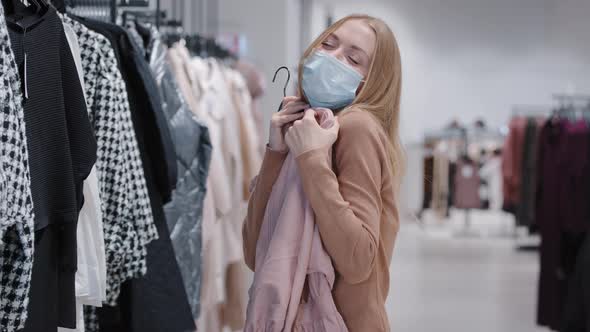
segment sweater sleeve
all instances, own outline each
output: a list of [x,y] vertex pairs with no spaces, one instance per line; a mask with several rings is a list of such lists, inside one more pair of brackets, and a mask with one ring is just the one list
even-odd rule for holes
[[378,123],[367,113],[354,111],[340,117],[341,126],[338,140],[333,148],[336,175],[332,169],[325,149],[312,150],[300,155],[297,159],[304,190],[313,208],[323,243],[332,260],[337,271],[347,283],[353,284],[360,283],[368,279],[375,264],[379,240],[379,228],[382,210],[381,191],[381,171],[386,153],[383,142],[379,136],[380,130]]
[[271,193],[273,185],[279,174],[287,154],[286,152],[278,152],[267,148],[261,167],[259,174],[255,179],[255,186],[249,200],[247,213],[242,230],[244,258],[247,266],[254,272],[255,266],[256,246],[265,213],[267,203]]

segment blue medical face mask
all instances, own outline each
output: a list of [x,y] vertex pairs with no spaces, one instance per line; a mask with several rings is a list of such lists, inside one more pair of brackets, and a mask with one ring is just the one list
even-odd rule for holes
[[347,65],[341,62],[334,57],[322,52],[316,51],[304,61],[302,80],[302,86],[303,92],[309,103],[312,108],[321,107],[336,110],[350,105],[356,97],[356,92],[363,78],[363,76]]

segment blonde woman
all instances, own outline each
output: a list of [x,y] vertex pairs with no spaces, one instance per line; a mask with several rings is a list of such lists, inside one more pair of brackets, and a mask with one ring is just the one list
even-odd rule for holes
[[[351,15],[336,22],[317,38],[305,52],[299,67],[299,89],[301,97],[284,98],[282,110],[273,115],[270,127],[270,137],[263,164],[250,200],[248,212],[243,228],[245,262],[253,270],[255,265],[256,246],[269,195],[288,152],[292,153],[296,158],[305,193],[314,211],[323,244],[333,263],[337,275],[332,294],[337,308],[351,332],[390,331],[384,303],[389,291],[389,266],[399,225],[399,220],[396,196],[400,181],[402,165],[402,152],[398,135],[401,81],[401,63],[399,51],[394,35],[382,20],[364,15]],[[331,108],[337,116],[336,125],[330,129],[322,129],[315,119],[313,107]],[[332,166],[327,157],[332,148]]]

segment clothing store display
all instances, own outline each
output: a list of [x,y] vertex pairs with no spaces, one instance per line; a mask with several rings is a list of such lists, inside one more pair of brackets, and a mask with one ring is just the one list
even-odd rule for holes
[[[245,202],[242,190],[244,172],[242,151],[239,133],[238,113],[233,109],[230,88],[222,67],[213,59],[192,58],[189,63],[185,60],[190,72],[193,93],[198,99],[199,105],[198,114],[208,126],[210,131],[213,151],[210,176],[213,182],[210,187],[214,195],[219,195],[214,198],[217,214],[216,219],[217,231],[223,238],[224,243],[221,247],[219,243],[209,244],[213,250],[205,252],[211,255],[217,255],[218,259],[211,272],[206,272],[208,266],[204,266],[205,273],[215,273],[214,283],[203,283],[203,288],[207,290],[202,295],[202,303],[205,308],[199,320],[199,330],[218,330],[218,326],[223,326],[231,322],[225,322],[219,312],[219,305],[223,308],[228,301],[230,296],[245,296],[245,292],[230,294],[226,286],[230,271],[239,273],[240,269],[231,266],[237,264],[242,264],[241,247],[241,239],[239,235],[240,223],[244,214]],[[241,326],[245,318],[245,305],[246,299],[233,299],[232,303],[239,305],[239,308],[226,308],[222,310],[237,312],[242,317]],[[215,233],[204,233],[204,242],[219,241],[219,238],[209,237]],[[186,59],[187,52],[181,50],[180,54]],[[221,204],[223,200],[227,200],[225,204]],[[238,325],[237,330],[243,327]]]
[[[387,156],[388,137],[373,116],[363,111],[352,111],[339,116],[340,132],[333,149],[333,170],[326,156],[326,151],[322,149],[309,151],[296,159],[304,191],[313,209],[324,247],[331,258],[336,272],[336,279],[332,293],[337,309],[342,316],[349,331],[389,331],[389,325],[385,309],[385,301],[389,288],[389,265],[398,228],[397,210],[393,197],[392,169]],[[287,155],[267,150],[249,205],[248,214],[243,229],[245,261],[251,269],[255,268],[256,246],[269,196]],[[366,297],[367,292],[372,292],[376,296]],[[357,159],[362,152],[364,159]],[[301,171],[313,168],[313,172]]]
[[[155,154],[151,154],[157,146],[163,146],[151,141],[161,139],[160,135],[154,135],[156,128],[162,125],[159,121],[166,118],[163,112],[161,102],[148,104],[147,96],[153,94],[160,100],[157,86],[147,63],[129,35],[123,28],[107,23],[86,19],[81,20],[86,26],[107,37],[113,46],[119,60],[119,66],[126,84],[130,102],[131,114],[138,144],[153,214],[158,237],[149,243],[146,256],[147,272],[141,278],[128,280],[124,283],[118,305],[111,308],[98,308],[99,327],[101,331],[110,331],[116,328],[126,331],[186,331],[195,329],[194,322],[172,245],[163,207],[162,188],[156,180],[160,176],[166,175],[160,167],[154,167],[158,163],[154,159],[167,154],[160,151]],[[145,108],[141,108],[138,100],[142,98]],[[168,124],[164,121],[165,131],[169,132]],[[175,310],[169,310],[172,306]]]
[[463,158],[457,162],[456,167],[457,171],[455,175],[455,182],[454,207],[461,209],[478,209],[482,207],[482,203],[480,197],[480,189],[481,181],[479,173],[479,166],[473,161]]
[[[78,323],[83,321],[82,304],[101,306],[103,301],[106,301],[106,266],[105,249],[101,202],[98,185],[98,179],[95,165],[83,185],[84,204],[79,214],[77,232],[77,265],[75,289],[76,289],[77,306],[76,310]],[[78,38],[73,28],[64,21],[63,26],[74,61],[76,65],[81,86],[85,89],[84,75]],[[84,331],[77,327],[78,332]]]
[[565,299],[568,283],[573,274],[576,257],[589,226],[590,209],[586,202],[590,194],[590,130],[584,120],[574,122],[564,119],[550,119],[542,128],[539,141],[539,151],[537,179],[536,220],[542,238],[540,250],[541,260],[537,317],[537,324],[558,330],[562,327]]
[[[35,209],[35,229],[39,230],[50,224],[65,224],[77,221],[78,212],[83,203],[82,184],[96,160],[96,143],[88,117],[84,97],[73,58],[61,22],[54,9],[50,7],[44,15],[24,28],[7,15],[8,29],[16,62],[23,78],[23,87],[28,93],[24,106],[29,148],[29,163],[33,201]],[[17,1],[12,11],[26,16],[29,9]],[[24,70],[25,56],[27,65],[26,76]],[[54,125],[50,127],[46,126],[50,121]]]
[[309,104],[312,108],[322,107],[337,110],[350,105],[355,98],[357,90],[364,77],[354,69],[333,56],[322,51],[316,50],[304,61],[303,68],[301,86],[304,95]]
[[[35,214],[36,248],[46,247],[44,252],[35,251],[31,284],[31,291],[28,304],[29,315],[23,331],[37,331],[42,328],[62,326],[76,328],[75,273],[77,266],[77,246],[76,231],[78,212],[83,204],[83,181],[88,175],[96,160],[96,143],[88,116],[84,95],[76,66],[61,21],[52,7],[44,8],[40,14],[21,3],[3,1],[10,40],[21,80],[21,88],[25,97],[23,101],[28,149],[28,156],[33,203]],[[49,313],[43,312],[49,303],[55,310]]]
[[198,120],[190,109],[177,85],[174,75],[166,57],[167,49],[159,38],[157,30],[152,29],[151,34],[150,47],[148,51],[150,65],[158,84],[163,103],[163,108],[168,119],[170,130],[177,154],[179,180],[170,202],[164,206],[169,229],[176,256],[182,275],[189,302],[191,306],[193,316],[196,320],[199,316],[201,283],[202,219],[204,201],[211,154],[211,145],[208,128]]
[[[314,213],[304,193],[295,157],[291,154],[286,157],[269,197],[256,246],[256,264],[254,281],[251,287],[245,331],[277,331],[281,330],[308,331],[348,331],[341,316],[337,310],[331,295],[331,291],[334,284],[335,275],[330,258],[323,247],[317,225],[314,221]],[[319,109],[319,123],[324,129],[332,126],[334,119],[332,112],[326,109]],[[302,297],[306,284],[308,296],[305,300]],[[330,155],[325,155],[331,164]]]
[[53,6],[43,1],[2,0],[0,8],[0,123],[3,127],[0,137],[0,330],[12,332],[101,332],[178,332],[205,331],[242,330],[246,318],[248,270],[242,259],[240,230],[247,206],[250,181],[262,163],[260,117],[252,100],[261,96],[264,85],[260,72],[253,65],[242,67],[248,78],[233,68],[237,61],[212,39],[196,37],[203,44],[181,43],[169,50],[162,41],[170,37],[167,32],[135,18],[123,20],[126,27],[69,14],[92,15],[108,6],[120,6],[114,2],[93,3],[91,12],[84,1],[75,4],[75,11],[60,0]]
[[86,98],[98,145],[97,170],[102,208],[107,266],[107,304],[116,304],[121,284],[126,280],[144,275],[146,271],[146,245],[157,236],[140,155],[125,86],[112,45],[109,40],[67,16],[63,16],[62,20],[73,28],[78,37],[84,74]]

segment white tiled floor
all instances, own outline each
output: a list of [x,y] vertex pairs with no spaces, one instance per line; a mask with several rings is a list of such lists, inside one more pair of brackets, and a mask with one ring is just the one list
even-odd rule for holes
[[[445,227],[435,227],[429,226],[424,229],[413,223],[402,225],[391,266],[391,288],[388,304],[388,308],[393,332],[535,332],[546,331],[535,326],[535,316],[538,268],[537,254],[533,252],[520,252],[515,249],[514,239],[507,237],[458,238],[445,231]],[[453,223],[447,223],[447,228],[452,228]],[[482,227],[476,223],[475,228]]]

